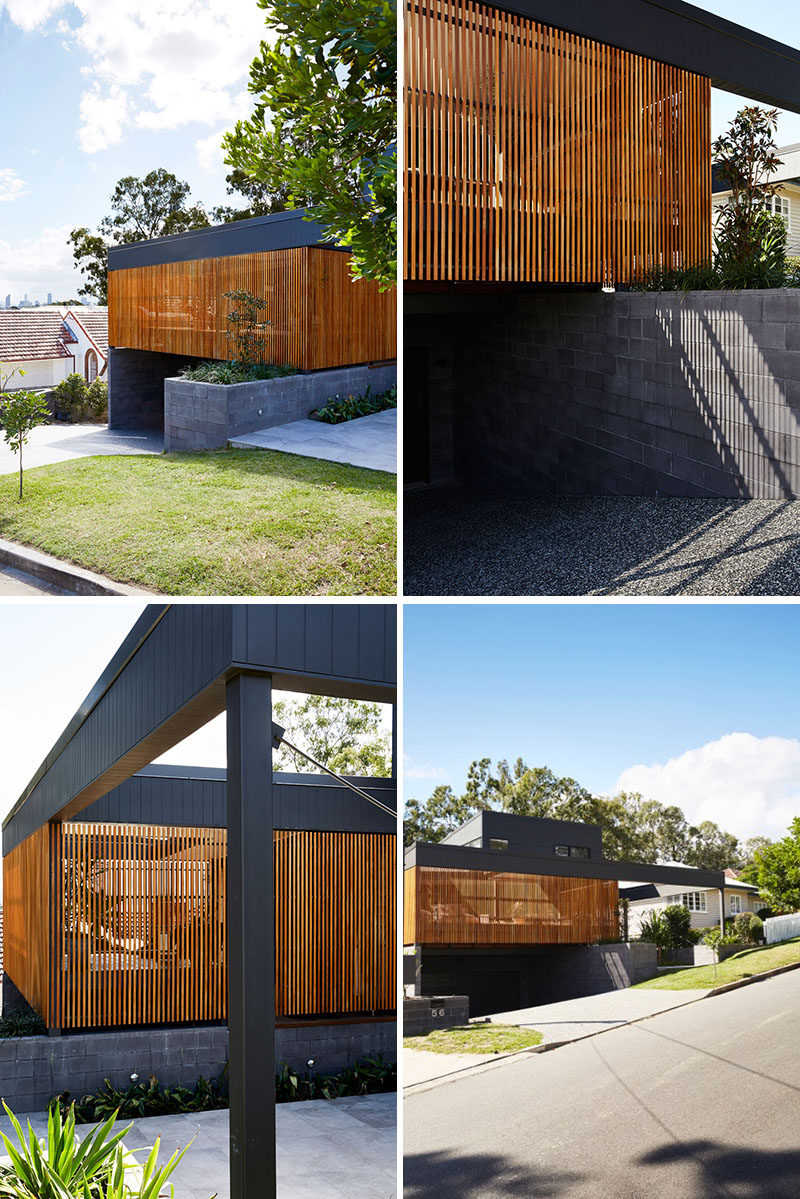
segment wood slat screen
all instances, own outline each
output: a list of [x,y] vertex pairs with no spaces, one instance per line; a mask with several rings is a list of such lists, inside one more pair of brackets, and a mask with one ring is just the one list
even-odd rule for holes
[[627,283],[656,265],[678,267],[708,259],[711,247],[710,84],[709,79],[470,0],[407,0],[406,41],[405,258],[408,281]]
[[414,913],[405,929],[406,943],[468,945],[587,944],[618,936],[618,886],[617,881],[428,867],[415,867],[405,873],[415,875],[408,885]]
[[48,1023],[51,1006],[50,986],[51,976],[51,961],[50,957],[52,909],[50,903],[51,885],[50,866],[51,858],[50,839],[52,835],[49,826],[44,826],[28,837],[4,857],[3,866],[4,971],[44,1020]]
[[348,253],[314,247],[296,248],[109,271],[109,342],[110,346],[224,360],[233,356],[226,334],[232,303],[223,293],[233,290],[247,290],[269,302],[264,315],[271,323],[265,332],[268,362],[312,370],[395,358],[396,354],[396,291],[380,292],[375,282],[351,279]]
[[396,1006],[396,841],[395,835],[281,831],[275,833],[276,943],[276,1009],[283,1015],[393,1011]]

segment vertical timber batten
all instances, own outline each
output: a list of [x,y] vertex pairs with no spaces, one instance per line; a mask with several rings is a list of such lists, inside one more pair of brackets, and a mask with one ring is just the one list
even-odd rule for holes
[[477,282],[627,284],[651,269],[690,266],[711,257],[710,79],[470,0],[407,0],[406,39],[405,217],[407,281],[418,283]]

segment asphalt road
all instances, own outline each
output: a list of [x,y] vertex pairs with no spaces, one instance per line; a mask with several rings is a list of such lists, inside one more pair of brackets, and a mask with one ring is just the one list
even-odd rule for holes
[[545,1199],[797,1199],[800,1194],[800,971],[795,971],[546,1053],[404,1098],[404,1193],[407,1199]]

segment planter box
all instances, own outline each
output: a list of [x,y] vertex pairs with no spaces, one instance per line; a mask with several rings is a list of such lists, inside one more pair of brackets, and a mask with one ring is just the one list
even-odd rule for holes
[[374,393],[386,390],[396,383],[396,364],[371,368],[365,365],[304,373],[282,378],[229,385],[202,383],[180,378],[167,378],[164,383],[164,418],[165,450],[170,451],[204,450],[224,447],[233,438],[260,430],[308,418],[310,412],[338,394],[357,394],[369,388]]

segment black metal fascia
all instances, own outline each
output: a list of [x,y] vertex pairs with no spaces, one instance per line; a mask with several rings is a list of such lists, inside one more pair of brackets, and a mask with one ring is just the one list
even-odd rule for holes
[[346,251],[346,247],[341,247],[325,239],[321,226],[316,221],[305,219],[304,209],[285,212],[188,231],[173,235],[110,247],[108,253],[108,271],[211,258],[228,257],[249,253],[289,249],[310,246]]
[[405,867],[421,866],[451,869],[476,870],[649,883],[677,884],[704,887],[722,887],[725,882],[724,872],[681,866],[668,866],[597,859],[560,858],[451,845],[417,842],[406,852]]
[[506,0],[493,6],[710,78],[713,87],[789,111],[800,112],[800,51],[682,0]]

